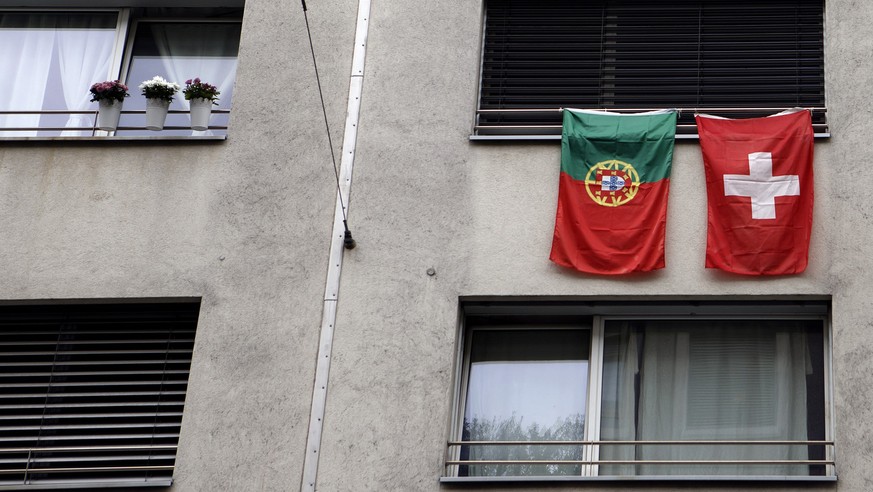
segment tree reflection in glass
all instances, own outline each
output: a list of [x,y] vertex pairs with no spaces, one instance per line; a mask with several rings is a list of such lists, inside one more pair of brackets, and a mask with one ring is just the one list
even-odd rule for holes
[[[521,330],[483,330],[473,331],[464,419],[463,441],[563,441],[583,439],[587,390],[590,331],[577,329]],[[461,448],[461,460],[582,460],[582,446],[562,445],[468,445]],[[459,471],[462,476],[525,476],[580,475],[581,465],[541,464],[486,464],[462,466]]]

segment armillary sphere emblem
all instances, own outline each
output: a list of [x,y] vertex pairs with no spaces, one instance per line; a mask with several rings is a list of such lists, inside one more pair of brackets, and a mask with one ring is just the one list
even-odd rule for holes
[[631,164],[618,160],[613,159],[600,162],[590,167],[584,181],[587,192],[591,199],[601,206],[616,207],[626,204],[634,198],[639,190],[640,180],[639,175]]

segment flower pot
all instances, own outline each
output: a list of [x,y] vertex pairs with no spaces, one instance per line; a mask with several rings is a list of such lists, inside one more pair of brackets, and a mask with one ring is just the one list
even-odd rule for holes
[[203,131],[208,129],[213,103],[210,99],[197,98],[197,99],[190,99],[190,106],[191,128],[196,131]]
[[146,129],[155,131],[162,130],[164,126],[170,103],[170,102],[162,99],[154,98],[146,98]]
[[108,99],[105,99],[98,101],[97,129],[108,131],[115,131],[118,125],[122,108],[123,101],[120,101]]

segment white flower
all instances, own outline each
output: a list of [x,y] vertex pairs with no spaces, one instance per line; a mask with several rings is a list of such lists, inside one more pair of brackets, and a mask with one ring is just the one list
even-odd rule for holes
[[149,80],[142,82],[139,86],[140,89],[152,88],[161,87],[174,90],[172,92],[178,92],[182,87],[177,83],[168,81],[162,77],[157,75]]

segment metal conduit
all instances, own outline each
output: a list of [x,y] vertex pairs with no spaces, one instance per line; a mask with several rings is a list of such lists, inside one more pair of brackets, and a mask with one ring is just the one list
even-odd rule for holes
[[343,259],[345,231],[344,219],[346,215],[343,205],[348,208],[350,189],[356,148],[357,130],[360,112],[367,38],[371,4],[370,0],[359,0],[346,117],[339,175],[339,179],[326,282],[319,344],[313,389],[305,457],[300,488],[301,492],[311,492],[316,490],[316,484],[331,359],[332,343],[336,319],[336,309]]

